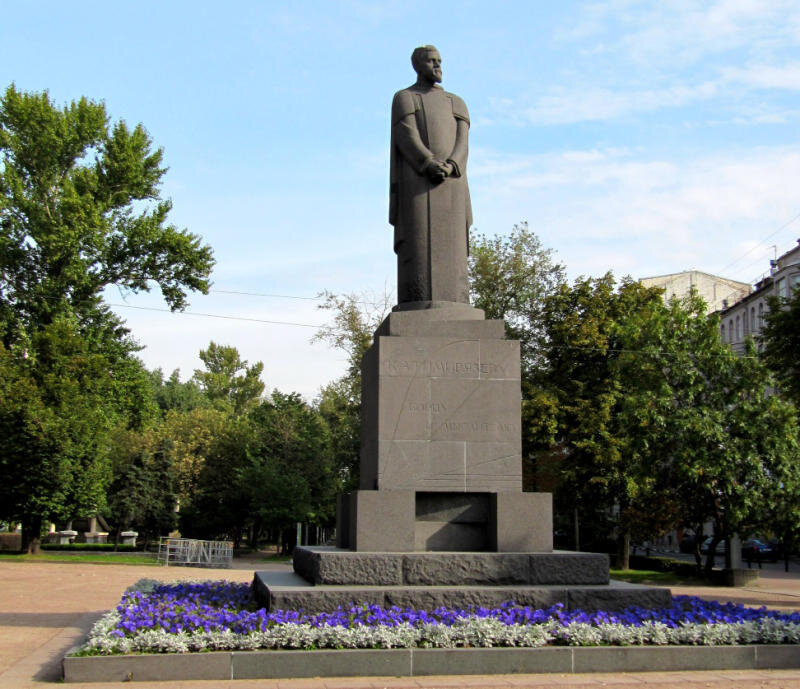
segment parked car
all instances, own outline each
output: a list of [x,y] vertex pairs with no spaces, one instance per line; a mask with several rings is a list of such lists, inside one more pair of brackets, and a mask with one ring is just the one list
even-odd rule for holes
[[775,547],[758,539],[748,539],[742,543],[742,558],[745,560],[756,560],[776,562],[778,558],[778,553]]
[[[705,555],[708,554],[709,550],[713,537],[709,535],[703,542],[700,549],[701,554]],[[721,540],[717,545],[715,551],[716,555],[725,555],[725,540]]]
[[787,555],[786,548],[783,542],[777,539],[771,539],[766,542],[775,550],[776,555],[775,555],[778,560],[784,559]]

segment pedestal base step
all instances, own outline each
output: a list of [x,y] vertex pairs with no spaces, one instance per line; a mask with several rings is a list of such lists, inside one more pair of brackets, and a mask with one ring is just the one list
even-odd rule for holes
[[606,585],[609,581],[609,562],[606,554],[563,551],[534,553],[456,552],[410,552],[406,553],[360,552],[325,546],[304,546],[295,548],[293,559],[294,571],[313,585],[427,586],[570,585]]
[[670,590],[613,582],[609,585],[589,586],[550,585],[530,586],[386,586],[343,585],[314,586],[297,574],[262,571],[255,572],[254,587],[259,603],[269,610],[302,610],[308,613],[327,612],[362,604],[431,610],[441,607],[464,609],[470,606],[496,607],[511,599],[519,604],[539,608],[546,608],[561,602],[568,609],[619,611],[630,606],[656,608],[669,606],[671,599]]

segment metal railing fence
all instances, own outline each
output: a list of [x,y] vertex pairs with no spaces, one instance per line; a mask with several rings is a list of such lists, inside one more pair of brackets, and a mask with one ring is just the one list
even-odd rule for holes
[[166,537],[160,537],[157,561],[166,566],[175,565],[217,567],[230,568],[232,564],[233,548],[232,542],[220,541],[211,541]]

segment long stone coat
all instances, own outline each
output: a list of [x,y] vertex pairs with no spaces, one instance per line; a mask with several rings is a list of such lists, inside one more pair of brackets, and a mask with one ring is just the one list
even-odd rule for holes
[[[389,220],[394,227],[394,248],[398,258],[398,303],[415,302],[455,302],[468,303],[468,279],[467,274],[468,232],[473,220],[466,171],[468,148],[469,115],[464,101],[456,95],[445,91],[439,86],[426,87],[416,84],[395,93],[392,106],[392,117]],[[425,167],[433,158],[454,164],[454,173],[439,184],[432,183],[424,174]]]

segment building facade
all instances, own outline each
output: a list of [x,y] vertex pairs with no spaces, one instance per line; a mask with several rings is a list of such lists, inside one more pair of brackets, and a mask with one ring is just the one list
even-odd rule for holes
[[644,287],[660,287],[665,290],[664,297],[666,302],[673,297],[681,298],[688,295],[693,288],[703,298],[707,305],[708,312],[719,311],[729,304],[736,302],[750,294],[751,288],[749,284],[736,281],[699,271],[695,270],[644,278],[638,280]]
[[800,239],[798,245],[771,262],[770,274],[761,279],[750,294],[735,302],[724,305],[719,311],[720,319],[720,338],[741,355],[744,351],[747,336],[757,338],[764,324],[764,315],[769,310],[768,297],[773,296],[787,299],[791,296],[794,289],[800,286]]

